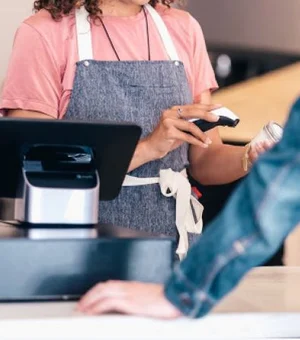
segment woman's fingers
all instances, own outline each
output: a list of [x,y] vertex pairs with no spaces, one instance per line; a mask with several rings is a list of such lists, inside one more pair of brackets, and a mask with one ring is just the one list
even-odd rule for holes
[[249,153],[249,159],[251,163],[253,163],[257,160],[259,156],[269,150],[269,149],[275,144],[269,141],[264,141],[251,146]]
[[212,142],[208,136],[202,131],[193,123],[182,119],[166,118],[163,122],[165,129],[165,136],[170,140],[179,140],[183,142],[186,142],[190,144],[197,145],[203,147],[208,147]]
[[182,118],[187,120],[190,119],[202,119],[210,122],[214,122],[218,121],[219,117],[211,112],[213,110],[222,106],[218,105],[209,105],[199,104],[195,104],[193,105],[179,106],[175,106],[170,110],[173,114],[172,115],[178,118]]
[[205,143],[201,141],[189,134],[181,131],[179,130],[177,130],[174,134],[174,138],[175,138],[182,141],[192,145],[198,146],[204,148],[208,148],[211,143]]
[[195,105],[175,106],[163,112],[159,122],[151,134],[148,135],[146,141],[149,150],[152,150],[153,154],[157,155],[156,158],[162,158],[170,152],[179,147],[182,143],[186,142],[193,145],[205,148],[207,148],[212,142],[207,135],[192,122],[189,120],[194,119],[202,119],[211,122],[216,122],[220,118],[209,111],[221,107],[221,105],[216,105],[194,104]]
[[252,165],[255,162],[258,157],[258,154],[256,146],[251,146],[251,147],[248,154],[249,158],[249,160],[251,163]]
[[180,106],[178,105],[171,108],[175,110],[176,110],[179,108],[181,108],[185,110],[190,110],[197,109],[205,111],[210,111],[223,107],[221,104],[202,104],[198,103],[200,104],[193,104]]
[[208,147],[212,142],[208,136],[192,122],[181,120],[178,120],[174,121],[174,128],[175,126],[178,132],[176,138],[177,136],[178,139],[180,134],[180,139],[191,144],[197,145],[205,147]]
[[264,152],[268,150],[273,147],[275,143],[271,141],[267,140],[265,141],[263,141],[261,145],[262,148]]
[[172,140],[176,139],[190,144],[197,145],[202,147],[207,148],[212,142],[207,135],[192,122],[188,119],[202,119],[210,122],[214,122],[218,121],[219,117],[209,111],[222,106],[218,104],[205,105],[207,104],[192,104],[194,105],[175,106],[170,109],[163,112],[162,117],[162,123],[165,129],[167,138]]

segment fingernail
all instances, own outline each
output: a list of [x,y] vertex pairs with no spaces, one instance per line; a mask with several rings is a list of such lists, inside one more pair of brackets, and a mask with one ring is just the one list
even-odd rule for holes
[[212,144],[212,140],[208,138],[205,140],[205,144],[209,145]]

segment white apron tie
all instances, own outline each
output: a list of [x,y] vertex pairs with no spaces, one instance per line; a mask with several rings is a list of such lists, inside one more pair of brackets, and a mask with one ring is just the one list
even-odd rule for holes
[[191,186],[187,178],[186,170],[180,172],[176,172],[170,169],[160,171],[160,177],[146,178],[140,178],[127,175],[123,183],[123,186],[137,186],[157,184],[160,184],[161,193],[166,197],[174,197],[176,200],[176,225],[179,235],[179,243],[176,252],[181,260],[186,256],[189,246],[188,233],[201,234],[203,225],[202,218],[203,211],[204,209],[202,205],[192,194]]

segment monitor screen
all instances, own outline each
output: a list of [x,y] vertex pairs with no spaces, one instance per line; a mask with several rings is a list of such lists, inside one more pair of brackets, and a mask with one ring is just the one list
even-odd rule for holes
[[[117,197],[128,169],[130,162],[141,134],[141,128],[136,125],[128,123],[121,123],[117,124],[101,121],[86,122],[82,121],[54,120],[40,119],[42,120],[11,118],[0,118],[0,154],[1,158],[0,177],[0,197],[10,198],[14,198],[18,197],[18,183],[24,159],[26,161],[27,157],[31,160],[39,159],[46,160],[48,169],[51,162],[58,161],[57,155],[60,153],[59,159],[64,161],[67,154],[74,156],[78,149],[73,146],[78,146],[85,147],[82,155],[81,150],[79,156],[80,162],[75,162],[78,166],[86,168],[88,165],[87,155],[85,150],[93,150],[94,157],[93,161],[95,168],[98,172],[101,184],[100,189],[100,200],[111,200]],[[60,146],[58,152],[50,151],[53,145]],[[42,157],[43,152],[47,153],[46,157]],[[31,152],[24,152],[27,150],[34,150]],[[39,145],[44,146],[39,149]],[[49,146],[47,152],[45,148]],[[65,152],[61,152],[64,148]],[[67,153],[66,149],[70,149]]]

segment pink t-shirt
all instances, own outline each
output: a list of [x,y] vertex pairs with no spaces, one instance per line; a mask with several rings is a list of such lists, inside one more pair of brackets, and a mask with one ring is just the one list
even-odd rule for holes
[[[23,22],[16,33],[14,44],[6,79],[4,83],[0,99],[0,108],[3,115],[6,109],[22,109],[42,112],[55,118],[62,118],[67,110],[72,90],[78,55],[75,21],[75,15],[64,16],[62,20],[58,22],[54,21],[46,10],[42,10]],[[187,12],[172,8],[171,9],[159,4],[156,9],[162,17],[172,37],[179,56],[184,64],[195,103],[200,101],[201,93],[207,90],[215,89],[217,85],[214,74],[208,55],[202,31],[197,21]],[[148,55],[147,38],[145,20],[142,10],[138,15],[130,17],[104,17],[105,24],[121,60],[146,60]],[[92,25],[92,35],[94,58],[101,61],[108,60],[113,61],[117,59],[102,26],[96,23]],[[148,13],[151,53],[151,60],[169,60],[158,31],[150,15]]]

